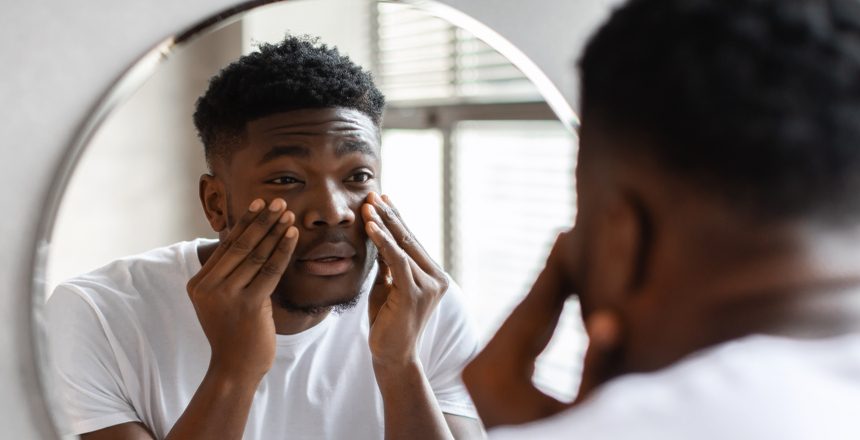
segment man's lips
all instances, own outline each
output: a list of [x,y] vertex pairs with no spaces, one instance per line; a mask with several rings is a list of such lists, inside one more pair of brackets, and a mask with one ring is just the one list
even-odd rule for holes
[[351,258],[347,259],[343,258],[329,258],[331,259],[309,260],[299,260],[297,265],[299,269],[311,275],[320,276],[334,276],[343,274],[349,271],[354,265],[354,260]]
[[340,275],[350,270],[354,265],[354,258],[356,254],[355,248],[346,242],[339,242],[333,243],[327,242],[314,247],[297,259],[297,267],[308,274],[319,276],[331,276]]

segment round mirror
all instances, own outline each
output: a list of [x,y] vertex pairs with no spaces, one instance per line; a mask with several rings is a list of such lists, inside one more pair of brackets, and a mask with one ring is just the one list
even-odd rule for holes
[[[462,288],[461,302],[481,344],[486,342],[531,284],[557,232],[571,224],[575,214],[576,118],[564,99],[528,59],[492,31],[451,8],[431,2],[410,3],[367,0],[304,0],[268,4],[214,18],[158,45],[115,84],[76,141],[65,176],[59,176],[56,218],[45,230],[44,291],[36,292],[36,316],[45,318],[39,333],[53,339],[61,329],[49,321],[57,316],[40,310],[59,284],[119,259],[200,237],[217,238],[200,204],[197,179],[208,170],[192,119],[196,101],[205,91],[210,79],[230,63],[264,43],[280,42],[286,34],[314,36],[371,72],[387,103],[381,128],[381,191],[392,198],[406,223],[428,253]],[[573,397],[585,342],[574,302],[564,313],[559,333],[536,367],[537,384],[561,398]],[[53,362],[44,340],[39,347],[50,355],[42,373],[61,433],[86,432],[104,427],[93,417],[83,420],[78,412],[68,418],[67,398],[57,384],[71,366]],[[175,420],[175,410],[188,402],[158,402],[126,396],[131,401],[146,401],[168,415],[162,420]],[[158,439],[169,431],[168,423],[153,422],[148,428]],[[145,386],[124,384],[123,392],[145,392]],[[121,374],[112,380],[129,380]],[[96,313],[88,319],[104,319]]]

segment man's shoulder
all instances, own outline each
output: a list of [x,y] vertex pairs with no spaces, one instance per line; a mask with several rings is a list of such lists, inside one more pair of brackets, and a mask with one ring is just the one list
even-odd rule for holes
[[[98,309],[107,309],[147,302],[168,300],[176,295],[177,290],[184,293],[184,285],[193,273],[199,270],[199,261],[195,261],[196,247],[206,240],[199,239],[175,243],[118,259],[96,269],[61,282],[53,292],[51,298],[57,295],[72,295],[79,296],[92,307]],[[52,302],[49,298],[49,307]]]
[[[657,438],[665,439],[760,438],[766,437],[792,439],[823,438],[848,438],[837,428],[854,419],[854,414],[840,408],[856,408],[860,402],[860,349],[860,334],[824,340],[801,340],[764,336],[752,336],[721,344],[694,354],[671,366],[653,373],[625,375],[607,383],[580,405],[546,420],[519,428],[502,429],[493,439],[522,438],[526,435],[549,439],[577,436],[596,439]],[[809,426],[829,426],[836,430],[828,434],[814,437],[803,436]]]
[[432,315],[425,328],[424,334],[421,340],[422,352],[428,365],[442,362],[453,361],[460,369],[465,362],[476,354],[478,346],[478,340],[475,324],[465,305],[462,291],[459,285],[449,276],[449,286]]
[[434,313],[434,320],[440,328],[439,331],[460,331],[467,330],[471,331],[474,326],[466,309],[464,301],[462,287],[448,274],[448,287],[439,304]]
[[[619,404],[654,414],[666,411],[666,416],[686,412],[708,415],[709,411],[742,418],[747,410],[762,416],[793,413],[803,406],[803,411],[814,415],[817,404],[807,398],[815,395],[819,403],[848,397],[860,406],[860,335],[852,335],[815,339],[797,339],[775,336],[753,335],[726,342],[693,354],[669,367],[654,373],[631,375],[609,383],[600,397],[608,405]],[[665,405],[665,411],[654,406],[655,401]]]

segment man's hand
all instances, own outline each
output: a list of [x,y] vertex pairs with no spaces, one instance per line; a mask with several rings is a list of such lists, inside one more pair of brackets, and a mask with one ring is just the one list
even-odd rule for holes
[[463,379],[472,396],[481,417],[487,427],[500,425],[525,423],[557,413],[569,406],[539,391],[532,382],[535,361],[550,341],[567,298],[579,290],[576,276],[580,271],[579,247],[573,230],[559,235],[547,260],[546,265],[527,296],[507,319],[487,346],[464,370]]
[[429,256],[405,225],[400,216],[387,197],[371,192],[362,208],[367,234],[380,252],[379,272],[369,299],[369,313],[370,327],[369,344],[373,359],[373,367],[384,402],[385,439],[449,439],[481,431],[477,421],[459,422],[449,426],[438,405],[417,353],[417,343],[429,319],[448,287],[448,279],[444,272]]
[[188,283],[187,290],[212,351],[209,368],[190,402],[164,440],[241,439],[243,434],[256,389],[260,381],[273,364],[275,355],[275,330],[270,297],[286,269],[294,251],[298,238],[298,230],[293,225],[296,216],[287,210],[287,203],[281,199],[274,199],[267,208],[264,200],[258,199],[251,203],[248,210],[207,260],[200,271]]
[[208,259],[200,271],[188,282],[187,290],[212,351],[209,373],[240,380],[259,381],[271,367],[275,354],[275,330],[270,296],[284,273],[297,243],[298,231],[293,225],[295,217],[282,199],[276,199],[266,208],[264,200],[256,199],[239,222]]
[[371,193],[362,208],[367,234],[379,250],[381,258],[377,279],[370,296],[369,304],[370,330],[369,342],[374,361],[375,367],[385,368],[392,367],[397,368],[417,363],[417,342],[430,316],[448,288],[448,280],[443,270],[434,262],[408,229],[387,196]]

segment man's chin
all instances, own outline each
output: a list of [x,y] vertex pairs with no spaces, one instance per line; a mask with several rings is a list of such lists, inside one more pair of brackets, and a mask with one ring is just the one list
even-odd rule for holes
[[280,292],[276,292],[272,297],[274,305],[291,312],[309,315],[318,315],[326,313],[330,311],[336,313],[343,313],[355,307],[358,303],[361,296],[360,292],[348,297],[342,298],[338,298],[325,301],[302,301]]

